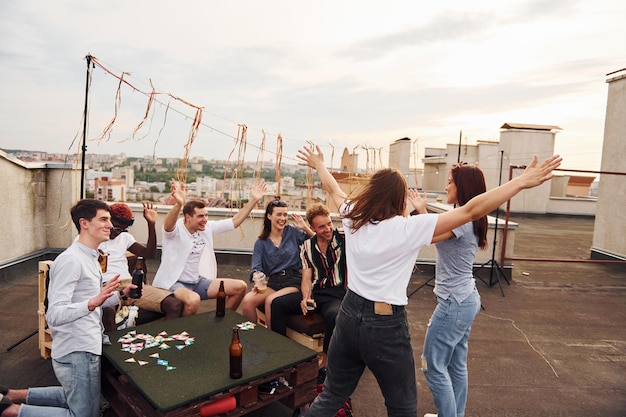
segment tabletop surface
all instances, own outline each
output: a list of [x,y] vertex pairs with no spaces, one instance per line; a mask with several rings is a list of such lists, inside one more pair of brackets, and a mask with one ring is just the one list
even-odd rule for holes
[[231,340],[233,327],[241,323],[248,322],[246,318],[227,309],[225,317],[217,318],[213,312],[189,316],[173,320],[152,322],[132,328],[108,333],[112,344],[104,347],[103,354],[117,369],[125,375],[157,410],[166,411],[265,376],[306,361],[316,356],[316,352],[259,325],[252,329],[239,331],[243,352],[243,378],[232,380],[229,376],[229,355],[228,350]]

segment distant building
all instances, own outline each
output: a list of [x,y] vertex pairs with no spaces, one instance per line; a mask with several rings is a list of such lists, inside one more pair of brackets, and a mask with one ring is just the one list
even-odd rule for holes
[[121,179],[110,179],[106,176],[101,178],[95,178],[94,183],[94,199],[112,202],[113,201],[126,201],[126,188],[125,181]]
[[459,162],[464,162],[479,166],[484,173],[488,189],[493,188],[498,185],[497,180],[499,168],[498,142],[481,140],[478,140],[476,145],[463,145],[459,148],[459,144],[448,144],[445,149],[435,148],[426,148],[424,157],[422,161],[424,165],[423,174],[423,180],[419,188],[429,191],[438,192],[443,192],[447,183],[448,175],[453,165]]
[[419,188],[423,178],[423,172],[424,171],[410,168],[411,153],[411,139],[405,137],[392,142],[389,147],[389,160],[388,164],[389,168],[394,168],[399,170],[404,176],[407,182],[409,188]]
[[134,169],[128,166],[113,168],[111,172],[112,178],[121,179],[125,181],[126,188],[129,189],[134,187]]
[[344,148],[341,159],[340,166],[339,170],[343,172],[352,173],[356,172],[358,165],[358,154],[354,153],[350,153],[347,148]]
[[[499,150],[503,152],[504,159],[503,163],[504,169],[501,170],[501,183],[508,182],[510,175],[510,170],[505,168],[511,165],[516,166],[523,166],[529,162],[533,155],[537,155],[541,161],[553,155],[555,146],[556,134],[562,129],[558,126],[511,123],[505,123],[501,128]],[[550,195],[550,183],[545,183],[537,187],[520,193],[511,199],[510,206],[512,212],[537,213],[546,213]]]
[[104,171],[91,169],[88,169],[85,173],[85,183],[86,191],[95,195],[95,180],[100,179],[105,177],[108,178],[113,178],[112,172],[108,171]]

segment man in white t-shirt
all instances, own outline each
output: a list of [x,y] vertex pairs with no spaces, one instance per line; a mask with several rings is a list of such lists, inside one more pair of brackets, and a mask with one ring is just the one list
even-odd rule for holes
[[[238,308],[247,291],[247,283],[240,279],[217,279],[217,265],[213,244],[213,235],[232,231],[241,225],[262,198],[266,188],[265,181],[259,181],[252,187],[249,200],[232,218],[216,221],[208,221],[208,213],[205,203],[201,200],[191,200],[185,204],[187,192],[185,183],[172,181],[171,188],[174,205],[165,218],[162,242],[162,257],[160,266],[153,281],[153,285],[174,292],[176,298],[182,301],[184,305],[182,316],[193,315],[198,311],[200,300],[216,298],[219,287],[219,281],[223,281],[227,298],[226,307],[234,311]],[[182,208],[183,218],[178,219]]]
[[[153,259],[156,253],[156,234],[155,225],[158,215],[151,202],[143,202],[143,216],[146,220],[148,228],[148,240],[145,246],[136,241],[133,235],[128,232],[128,228],[134,224],[134,217],[132,211],[126,203],[117,203],[110,205],[112,227],[109,240],[99,245],[99,251],[108,255],[106,271],[102,275],[103,284],[119,273],[122,283],[121,289],[130,284],[131,276],[126,255],[128,251],[137,256],[141,256],[145,259]],[[144,284],[141,298],[137,299],[125,297],[120,291],[120,302],[124,305],[133,305],[146,310],[164,314],[166,320],[180,317],[182,313],[183,303],[174,297],[173,293],[164,289]],[[114,308],[104,308],[103,313],[103,323],[107,331],[116,329]]]

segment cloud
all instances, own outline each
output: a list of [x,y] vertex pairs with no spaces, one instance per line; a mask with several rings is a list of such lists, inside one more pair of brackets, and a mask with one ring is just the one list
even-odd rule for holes
[[452,13],[448,15],[442,15],[424,25],[356,42],[342,49],[337,55],[342,57],[346,57],[356,61],[363,61],[379,59],[383,56],[402,48],[413,47],[418,47],[425,44],[431,44],[459,40],[466,41],[471,38],[481,38],[487,33],[490,19],[490,14],[466,13],[468,14]]

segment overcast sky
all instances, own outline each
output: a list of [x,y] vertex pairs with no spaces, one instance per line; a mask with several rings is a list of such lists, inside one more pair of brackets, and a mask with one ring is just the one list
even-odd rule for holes
[[[499,140],[499,128],[505,122],[556,125],[563,129],[556,137],[556,152],[564,155],[566,168],[597,170],[600,166],[607,93],[606,74],[626,67],[625,0],[547,0],[471,1],[309,1],[151,1],[22,0],[0,2],[0,113],[0,147],[64,153],[78,151],[82,133],[82,115],[85,104],[86,55],[91,54],[114,75],[95,67],[89,94],[88,139],[98,138],[115,113],[119,75],[145,94],[151,92],[151,82],[158,94],[143,126],[132,136],[147,111],[148,96],[122,83],[112,134],[99,141],[87,141],[88,152],[183,157],[194,117],[194,108],[184,102],[204,108],[201,125],[188,155],[220,159],[258,159],[264,130],[266,134],[264,160],[274,159],[279,132],[283,139],[283,162],[295,162],[296,151],[310,140],[322,146],[330,161],[331,145],[335,150],[334,167],[343,148],[356,149],[362,163],[367,159],[361,147],[382,150],[382,163],[387,165],[389,143],[405,136],[415,141],[419,161],[425,147],[439,147],[458,142],[461,130],[464,143],[475,144],[477,140]],[[239,123],[248,126],[245,154],[242,146],[235,146]]]

